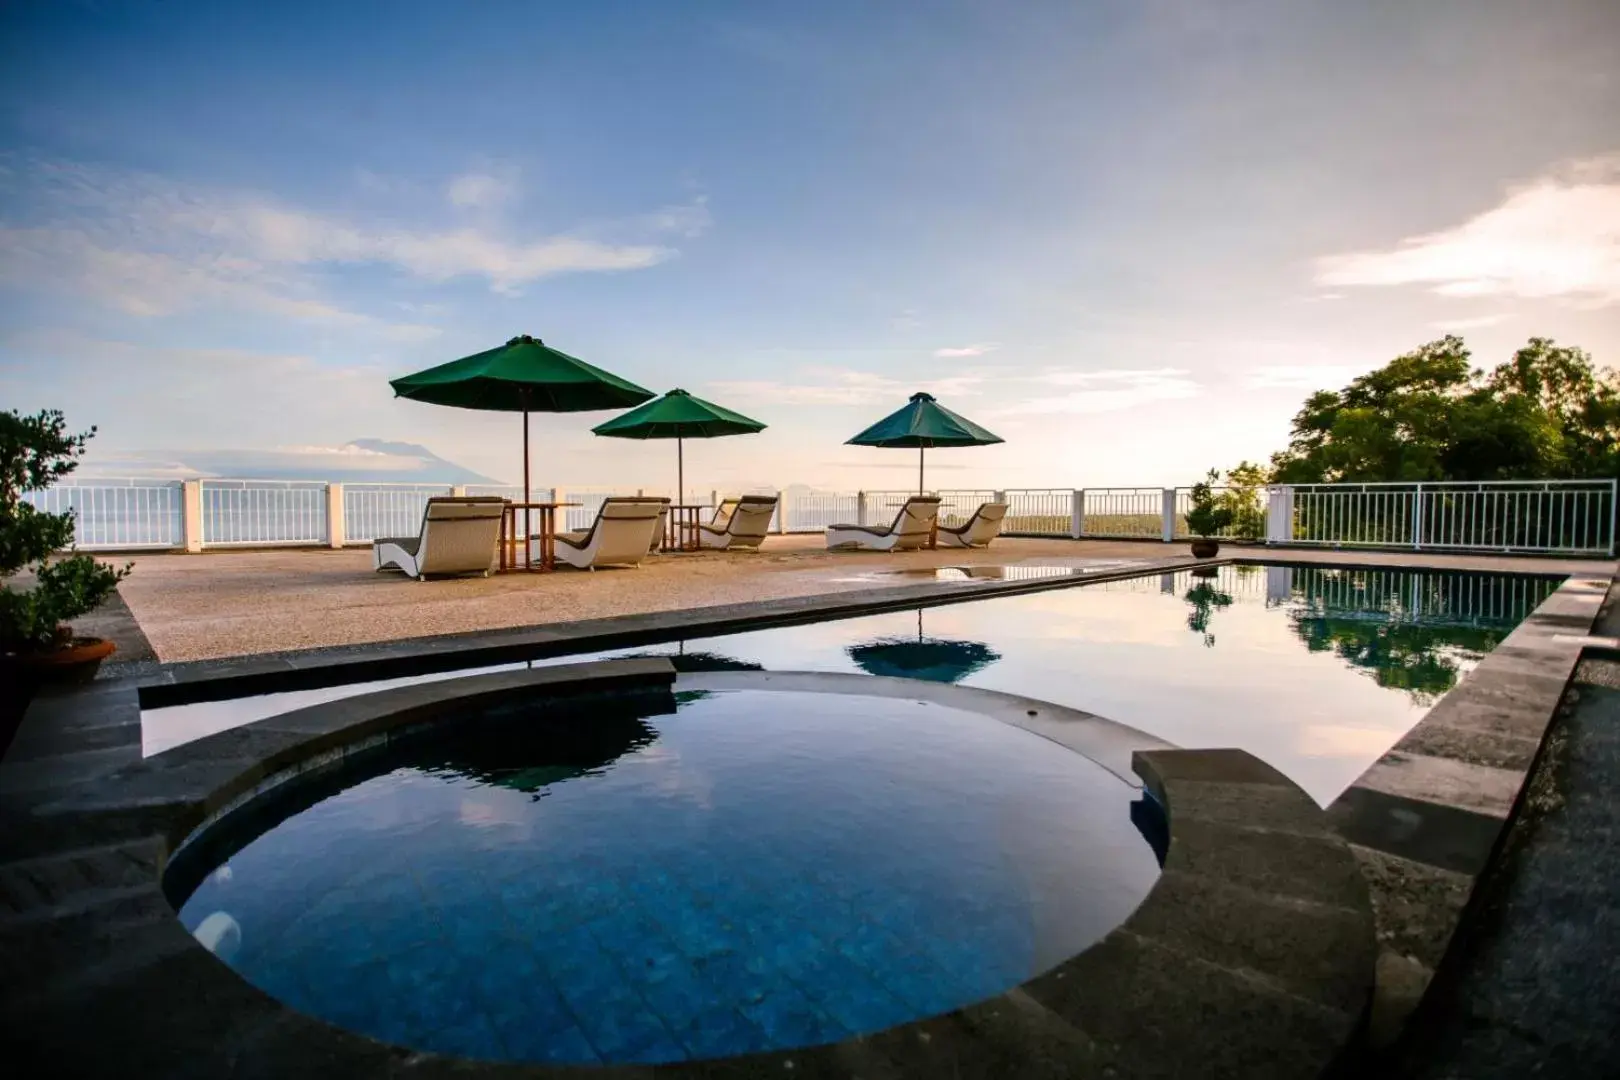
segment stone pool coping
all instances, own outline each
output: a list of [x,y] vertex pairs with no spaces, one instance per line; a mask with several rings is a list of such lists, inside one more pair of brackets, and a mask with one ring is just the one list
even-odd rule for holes
[[[97,788],[103,776],[141,761],[140,706],[316,687],[349,680],[359,670],[376,679],[689,637],[951,603],[1220,565],[1338,566],[1350,570],[1399,570],[1391,560],[1363,563],[1349,552],[1331,563],[1267,550],[1212,560],[1173,558],[1072,578],[944,583],[675,612],[634,615],[570,624],[171,666],[152,675],[104,679],[90,686],[46,693],[35,701],[0,771],[0,944],[104,910],[134,922],[173,915],[165,905],[155,914],[127,896],[131,867],[144,865],[147,808],[104,817],[106,843],[89,850],[33,811],[43,803]],[[1392,1037],[1424,990],[1468,907],[1480,869],[1489,863],[1518,801],[1525,774],[1559,702],[1611,574],[1582,572],[1572,577],[1438,706],[1331,808],[1331,819],[1360,862],[1370,888],[1379,942],[1372,1034],[1375,1045]],[[1412,557],[1412,570],[1534,574],[1532,567]],[[1458,779],[1494,779],[1493,799],[1483,806]],[[20,962],[7,965],[8,992],[34,978],[35,968]],[[92,945],[108,956],[108,941]]]
[[[1316,803],[1281,774],[1242,751],[1138,750],[1131,765],[1168,813],[1169,841],[1163,872],[1143,904],[1119,928],[1077,956],[995,999],[830,1046],[660,1066],[562,1067],[471,1062],[389,1046],[297,1013],[242,980],[185,932],[164,897],[161,878],[170,857],[199,827],[241,808],[289,777],[429,723],[473,699],[494,701],[543,692],[574,698],[606,691],[671,696],[678,674],[666,659],[632,659],[559,666],[414,685],[316,705],[194,741],[116,772],[97,785],[37,806],[35,820],[71,850],[7,865],[0,873],[0,894],[35,900],[0,930],[11,963],[0,996],[9,1031],[30,1033],[42,1064],[63,1075],[615,1077],[1037,1077],[1186,1075],[1194,1071],[1250,1076],[1320,1075],[1340,1058],[1362,1024],[1373,978],[1373,916],[1356,859]],[[92,879],[101,882],[99,901],[84,907],[74,897]]]

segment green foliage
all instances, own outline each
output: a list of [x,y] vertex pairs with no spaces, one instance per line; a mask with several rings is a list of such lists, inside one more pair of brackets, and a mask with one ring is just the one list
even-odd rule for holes
[[1214,485],[1220,483],[1220,473],[1212,468],[1204,480],[1192,486],[1190,493],[1190,509],[1184,514],[1188,527],[1195,535],[1206,538],[1214,537],[1233,523],[1235,516],[1233,509],[1224,498],[1214,493]]
[[1208,629],[1214,611],[1231,606],[1233,597],[1207,581],[1202,581],[1187,591],[1184,598],[1192,607],[1187,619],[1188,628],[1202,635],[1205,647],[1214,647],[1216,638]]
[[1460,337],[1447,335],[1358,378],[1340,391],[1320,391],[1309,396],[1294,419],[1290,446],[1272,457],[1274,483],[1294,483],[1599,478],[1620,475],[1620,380],[1610,369],[1598,369],[1586,352],[1536,337],[1488,376],[1471,366],[1471,355]]
[[94,429],[82,434],[68,434],[63,413],[51,409],[29,417],[14,411],[0,413],[0,578],[8,578],[26,567],[33,568],[33,588],[21,588],[11,581],[0,582],[0,651],[46,649],[66,643],[72,635],[66,621],[90,612],[112,594],[130,567],[115,570],[82,553],[54,559],[53,554],[73,543],[73,514],[45,514],[22,500],[25,492],[44,488],[73,472]]
[[1269,470],[1260,465],[1244,461],[1226,473],[1226,486],[1217,499],[1218,504],[1231,511],[1230,535],[1244,539],[1258,539],[1265,536],[1267,514],[1263,494],[1270,477]]

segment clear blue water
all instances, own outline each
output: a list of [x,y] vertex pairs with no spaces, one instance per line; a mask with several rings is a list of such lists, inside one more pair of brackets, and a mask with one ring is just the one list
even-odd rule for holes
[[594,706],[577,716],[525,705],[458,719],[428,740],[397,746],[358,771],[325,777],[297,808],[207,873],[180,909],[182,922],[245,977],[297,1009],[388,1042],[472,1058],[578,1063],[679,1061],[838,1041],[999,994],[1085,948],[1125,919],[1158,877],[1154,819],[1137,791],[1091,761],[1026,732],[966,711],[896,698],[736,690]]

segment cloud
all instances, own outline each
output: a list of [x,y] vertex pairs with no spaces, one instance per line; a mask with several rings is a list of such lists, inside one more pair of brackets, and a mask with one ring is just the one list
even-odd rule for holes
[[1502,313],[1496,313],[1476,317],[1437,321],[1431,325],[1435,328],[1449,333],[1484,328],[1496,325],[1506,320],[1509,316]]
[[1505,296],[1537,299],[1556,298],[1591,307],[1620,303],[1620,157],[1620,153],[1577,162],[1510,190],[1499,205],[1447,230],[1410,237],[1389,249],[1340,254],[1317,260],[1316,283],[1326,286],[1371,286],[1428,285],[1437,294],[1454,297]]
[[915,329],[921,326],[919,314],[916,310],[907,308],[890,319],[890,325],[892,329],[901,330]]
[[[157,316],[207,306],[226,306],[316,322],[380,326],[384,321],[345,309],[320,295],[316,271],[335,265],[379,264],[432,283],[481,276],[494,291],[511,294],[537,279],[566,273],[627,271],[653,266],[675,256],[675,250],[649,238],[658,232],[694,236],[708,227],[709,211],[701,198],[685,206],[667,207],[628,226],[642,236],[632,242],[611,242],[578,233],[522,238],[520,229],[462,226],[438,228],[381,221],[355,221],[300,209],[263,194],[191,187],[146,174],[111,172],[65,163],[0,161],[0,192],[12,220],[0,220],[0,279],[19,285],[54,287],[85,296],[135,316]],[[461,206],[489,207],[509,195],[509,182],[495,174],[462,175],[450,185],[450,199]],[[432,332],[426,327],[391,328],[397,340],[419,339]]]
[[805,381],[741,380],[711,382],[708,387],[717,396],[739,402],[808,405],[852,405],[891,402],[898,408],[913,392],[924,391],[942,398],[965,396],[977,393],[984,379],[976,375],[963,375],[923,381],[903,381],[876,374],[842,369],[809,369]]
[[517,193],[518,181],[516,170],[508,170],[498,175],[490,172],[470,172],[454,178],[447,188],[447,197],[451,205],[462,208],[495,208],[510,201]]
[[1054,387],[1075,387],[1069,393],[1044,396],[1014,403],[992,411],[989,415],[1093,414],[1125,410],[1156,401],[1192,398],[1200,392],[1200,386],[1190,378],[1188,370],[1175,368],[1152,369],[1111,369],[1095,371],[1053,370],[1026,377],[1031,381]]
[[1343,365],[1268,365],[1251,370],[1248,377],[1248,386],[1257,389],[1284,389],[1312,391],[1342,387],[1352,379],[1365,372],[1368,368]]
[[938,358],[966,358],[982,356],[999,348],[999,343],[979,343],[956,347],[944,347],[935,350],[933,355]]

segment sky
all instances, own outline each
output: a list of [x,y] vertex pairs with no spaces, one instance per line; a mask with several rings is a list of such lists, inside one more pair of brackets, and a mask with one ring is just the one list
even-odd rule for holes
[[[920,389],[1006,438],[1004,445],[931,454],[931,488],[1169,486],[1282,447],[1301,400],[1449,332],[1463,335],[1481,366],[1495,366],[1533,334],[1584,347],[1601,363],[1620,366],[1620,5],[1610,0],[1368,0],[1232,0],[703,2],[250,3],[14,0],[0,7],[0,408],[63,408],[71,425],[99,427],[88,465],[104,472],[205,471],[222,456],[395,468],[353,439],[405,441],[501,481],[521,476],[519,419],[394,400],[386,380],[528,335],[659,392],[678,386],[767,423],[763,434],[687,446],[689,488],[894,489],[914,483],[915,455],[842,445]],[[533,463],[538,485],[670,487],[674,447],[592,437],[605,412],[535,417]]]

